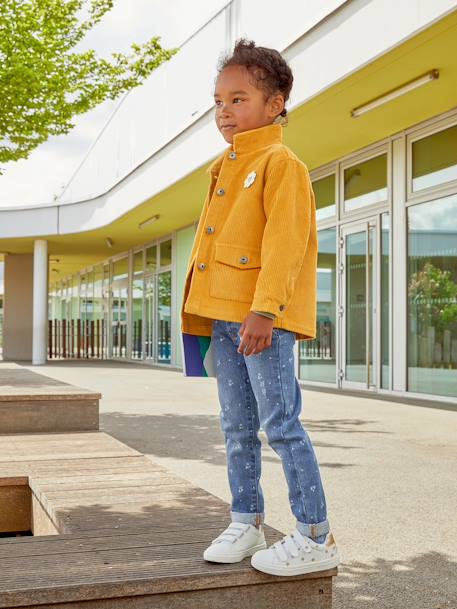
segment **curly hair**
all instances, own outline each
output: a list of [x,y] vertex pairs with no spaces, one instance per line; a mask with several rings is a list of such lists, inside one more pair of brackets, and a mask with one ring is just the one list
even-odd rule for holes
[[[230,55],[226,53],[219,60],[217,67],[218,76],[227,66],[238,65],[245,66],[255,81],[255,85],[262,90],[266,101],[270,96],[278,93],[282,94],[285,103],[288,100],[293,82],[293,76],[292,71],[287,62],[277,50],[256,45],[254,41],[240,38],[235,41],[234,52]],[[284,108],[280,115],[286,118],[288,109]]]

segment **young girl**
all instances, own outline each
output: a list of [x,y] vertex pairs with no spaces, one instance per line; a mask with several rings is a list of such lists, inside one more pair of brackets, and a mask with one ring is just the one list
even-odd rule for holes
[[[261,571],[277,575],[294,575],[329,569],[339,564],[338,552],[327,518],[325,497],[317,461],[310,438],[300,422],[301,392],[295,373],[293,348],[296,339],[315,339],[317,242],[314,194],[306,165],[282,141],[283,124],[287,124],[287,111],[284,107],[292,86],[293,76],[290,68],[279,52],[242,39],[237,41],[232,55],[221,59],[214,90],[216,126],[230,146],[210,166],[211,181],[196,233],[187,272],[182,312],[182,331],[211,337],[221,411],[220,419],[225,438],[229,481],[232,496],[230,524],[202,554],[207,561],[233,563],[251,555],[251,565]],[[297,528],[267,549],[263,528],[265,512],[261,485],[261,444],[258,433],[262,426],[269,444],[281,459],[289,490],[289,501]]]

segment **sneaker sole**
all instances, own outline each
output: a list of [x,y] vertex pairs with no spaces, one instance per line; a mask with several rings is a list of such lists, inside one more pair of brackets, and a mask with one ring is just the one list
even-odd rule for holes
[[266,549],[267,545],[266,540],[262,542],[262,543],[245,550],[232,555],[233,556],[221,555],[211,555],[211,557],[206,558],[204,552],[203,557],[204,559],[211,562],[226,563],[232,563],[239,562],[245,558],[252,555],[259,550]]
[[259,561],[257,565],[254,555],[251,560],[251,565],[258,570],[269,574],[283,576],[292,576],[310,573],[327,570],[336,567],[340,562],[340,558],[337,554],[337,556],[321,561],[309,563],[302,566],[300,565],[279,567],[281,566],[273,566],[269,564],[263,564]]

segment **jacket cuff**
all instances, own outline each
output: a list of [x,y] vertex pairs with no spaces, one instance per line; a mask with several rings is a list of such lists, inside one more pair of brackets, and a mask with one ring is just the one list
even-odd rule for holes
[[276,317],[276,315],[272,313],[264,311],[260,311],[256,310],[254,312],[258,314],[262,315],[274,320]]
[[287,306],[283,303],[271,298],[264,298],[260,296],[256,296],[253,301],[250,310],[255,312],[260,311],[267,311],[273,314],[277,317],[282,317]]

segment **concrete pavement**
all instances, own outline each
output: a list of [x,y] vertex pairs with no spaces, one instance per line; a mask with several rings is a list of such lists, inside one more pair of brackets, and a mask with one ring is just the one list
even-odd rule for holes
[[[342,558],[334,591],[334,609],[457,609],[457,411],[303,389],[302,423],[309,434],[316,451],[326,494],[329,521]],[[101,392],[100,411],[100,428],[186,479],[229,502],[230,492],[227,479],[224,439],[219,426],[219,406],[216,379],[186,377],[180,372],[155,369],[141,365],[98,361],[56,362],[41,366],[25,366],[56,379]],[[286,533],[292,530],[296,521],[289,507],[287,487],[280,459],[269,446],[262,430],[262,487],[265,498],[266,523]]]

